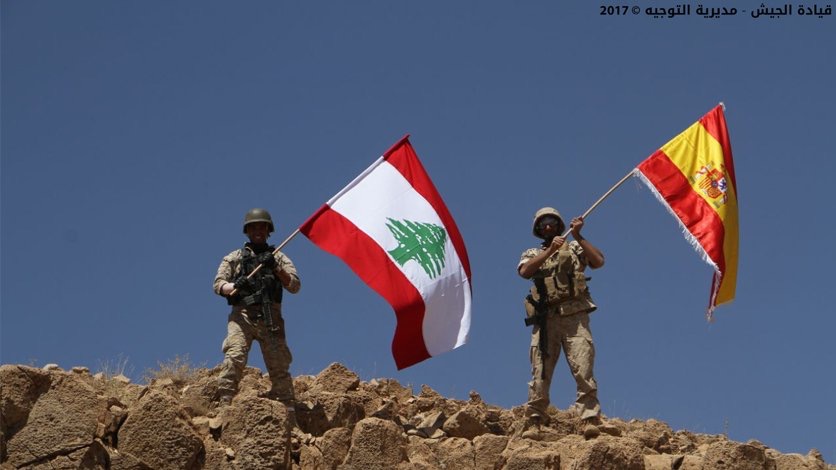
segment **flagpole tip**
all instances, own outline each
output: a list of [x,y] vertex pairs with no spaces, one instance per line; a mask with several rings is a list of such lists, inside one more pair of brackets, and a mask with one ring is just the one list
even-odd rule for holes
[[723,101],[719,102],[719,104],[722,108],[725,113],[726,109],[726,106]]

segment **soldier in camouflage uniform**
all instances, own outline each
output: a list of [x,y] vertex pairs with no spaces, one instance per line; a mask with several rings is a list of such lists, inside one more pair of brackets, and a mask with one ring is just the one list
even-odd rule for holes
[[574,240],[568,243],[561,235],[565,230],[565,225],[557,209],[547,207],[538,210],[534,217],[533,232],[535,236],[544,240],[540,247],[528,249],[522,255],[517,268],[521,277],[535,281],[531,293],[526,299],[526,308],[533,327],[530,354],[532,373],[526,410],[528,418],[527,427],[548,423],[549,391],[555,366],[562,348],[577,386],[577,397],[573,408],[584,422],[584,434],[589,438],[599,434],[596,424],[600,424],[600,407],[597,396],[597,384],[593,375],[594,347],[589,325],[589,314],[597,308],[590,297],[584,272],[587,266],[594,269],[604,265],[604,254],[580,234],[585,221],[579,217],[571,220],[571,232]]
[[[293,406],[294,398],[293,383],[289,371],[292,355],[287,345],[281,309],[282,290],[297,294],[301,286],[295,267],[289,258],[281,252],[272,253],[276,249],[266,243],[274,228],[270,214],[265,209],[252,209],[246,213],[243,230],[249,239],[243,248],[233,251],[223,258],[213,282],[214,292],[226,298],[233,309],[228,317],[227,336],[223,343],[224,359],[218,381],[219,401],[222,405],[229,404],[237,390],[253,340],[258,340],[272,386],[267,396],[281,401],[289,406]],[[260,265],[260,270],[249,280],[247,275]]]

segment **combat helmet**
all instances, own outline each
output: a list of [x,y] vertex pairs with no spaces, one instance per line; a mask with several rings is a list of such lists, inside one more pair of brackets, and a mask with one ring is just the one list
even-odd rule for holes
[[558,233],[561,234],[565,231],[565,224],[559,212],[555,208],[549,207],[543,207],[536,212],[534,218],[532,231],[535,237],[539,238],[543,238],[537,229],[538,220],[542,217],[547,215],[551,215],[557,217],[558,221]]
[[244,218],[243,231],[246,235],[246,226],[251,223],[262,222],[266,222],[269,226],[269,233],[272,233],[274,230],[274,225],[270,214],[267,210],[259,208],[253,208],[246,213]]

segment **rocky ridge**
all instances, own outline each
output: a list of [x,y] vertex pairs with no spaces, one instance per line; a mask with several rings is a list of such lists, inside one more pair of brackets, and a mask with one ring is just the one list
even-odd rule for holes
[[335,362],[315,376],[295,377],[297,429],[286,406],[259,396],[269,388],[269,381],[256,368],[247,369],[238,394],[230,406],[218,407],[215,399],[217,369],[199,369],[186,380],[162,378],[142,387],[121,376],[92,375],[86,367],[76,367],[67,372],[54,365],[40,368],[17,365],[0,365],[0,469],[111,469],[115,470],[172,469],[438,469],[484,469],[507,470],[542,469],[696,470],[701,469],[834,470],[815,449],[806,454],[783,454],[756,441],[744,443],[730,441],[723,436],[674,431],[662,421],[606,419],[599,437],[587,440],[580,434],[581,424],[571,413],[553,409],[551,425],[536,432],[521,433],[525,420],[521,408],[505,409],[485,403],[476,392],[471,392],[468,401],[448,399],[424,385],[418,393],[392,379],[376,379],[363,383],[354,372]]

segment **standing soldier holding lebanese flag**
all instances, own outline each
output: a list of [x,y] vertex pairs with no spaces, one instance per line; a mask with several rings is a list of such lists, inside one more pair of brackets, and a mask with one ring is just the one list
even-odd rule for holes
[[255,207],[245,214],[243,230],[249,240],[242,248],[233,251],[223,258],[213,282],[214,293],[225,297],[232,307],[227,326],[228,332],[223,344],[224,359],[218,379],[218,399],[220,405],[229,405],[237,391],[253,340],[258,340],[271,383],[271,389],[265,396],[280,401],[293,410],[295,399],[292,379],[289,370],[292,356],[287,344],[281,309],[282,292],[298,293],[301,286],[294,264],[286,255],[266,243],[275,227],[269,212]]

